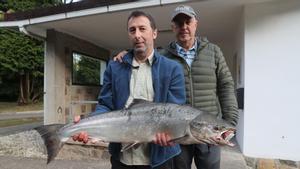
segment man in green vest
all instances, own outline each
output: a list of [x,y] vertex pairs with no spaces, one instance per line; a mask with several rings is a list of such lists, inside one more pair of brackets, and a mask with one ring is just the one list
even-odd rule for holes
[[[174,11],[172,15],[172,29],[176,36],[176,40],[170,43],[166,48],[161,50],[160,53],[180,63],[184,69],[186,92],[186,97],[187,103],[194,107],[207,112],[224,119],[233,125],[236,125],[238,120],[238,109],[237,102],[234,91],[234,82],[221,50],[218,46],[210,42],[205,38],[196,36],[196,31],[198,23],[196,12],[190,6],[180,5]],[[216,145],[196,144],[198,145],[181,145],[182,153],[178,156],[175,157],[175,169],[190,169],[193,158],[198,169],[220,169],[220,147]],[[125,52],[121,52],[115,59],[120,61]],[[215,140],[217,145],[219,143]]]

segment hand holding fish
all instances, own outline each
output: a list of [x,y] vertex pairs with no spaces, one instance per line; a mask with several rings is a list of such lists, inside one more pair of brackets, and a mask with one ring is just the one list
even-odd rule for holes
[[169,134],[165,133],[157,133],[155,136],[155,140],[153,141],[154,143],[159,145],[162,146],[174,146],[175,144],[175,143],[171,141],[171,138]]
[[[87,132],[83,131],[81,132],[76,134],[72,136],[72,139],[75,141],[83,142],[85,145],[89,140],[89,138]],[[74,122],[75,124],[79,122],[81,118],[79,117],[81,116],[75,116],[74,118]]]
[[89,140],[89,138],[87,132],[81,132],[72,136],[73,140],[76,141],[83,142],[85,145]]

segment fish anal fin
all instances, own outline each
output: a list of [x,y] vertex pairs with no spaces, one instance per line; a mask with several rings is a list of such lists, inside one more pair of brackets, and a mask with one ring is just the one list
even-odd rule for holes
[[122,147],[121,152],[123,152],[129,149],[133,148],[137,148],[140,144],[140,142],[134,142],[134,143],[126,145],[127,146]]

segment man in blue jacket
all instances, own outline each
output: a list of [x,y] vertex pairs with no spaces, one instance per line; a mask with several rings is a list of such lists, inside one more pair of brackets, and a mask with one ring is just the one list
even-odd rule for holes
[[[135,11],[128,17],[127,26],[129,39],[133,47],[124,57],[122,63],[110,61],[104,74],[103,86],[98,99],[99,101],[95,111],[90,115],[94,115],[114,110],[118,110],[130,105],[133,99],[142,99],[155,102],[165,102],[183,104],[186,102],[183,70],[179,64],[161,55],[154,50],[154,40],[157,36],[157,31],[155,23],[151,16],[140,11]],[[173,164],[172,159],[181,152],[179,145],[169,143],[170,137],[165,133],[157,133],[155,143],[143,144],[137,148],[132,148],[120,153],[120,150],[126,144],[116,143],[109,144],[109,150],[112,156],[111,161],[112,169],[126,169],[137,168],[146,169],[150,168],[161,169],[171,169]]]

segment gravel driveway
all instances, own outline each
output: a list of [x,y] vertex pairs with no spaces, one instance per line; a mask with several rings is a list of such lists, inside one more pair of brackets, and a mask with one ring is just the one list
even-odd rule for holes
[[85,161],[79,160],[55,160],[51,162],[51,163],[47,165],[46,163],[46,159],[27,158],[21,157],[12,157],[0,156],[0,168],[3,169],[110,169],[110,163],[108,159],[105,161],[94,161],[96,160],[91,161],[83,160]]

